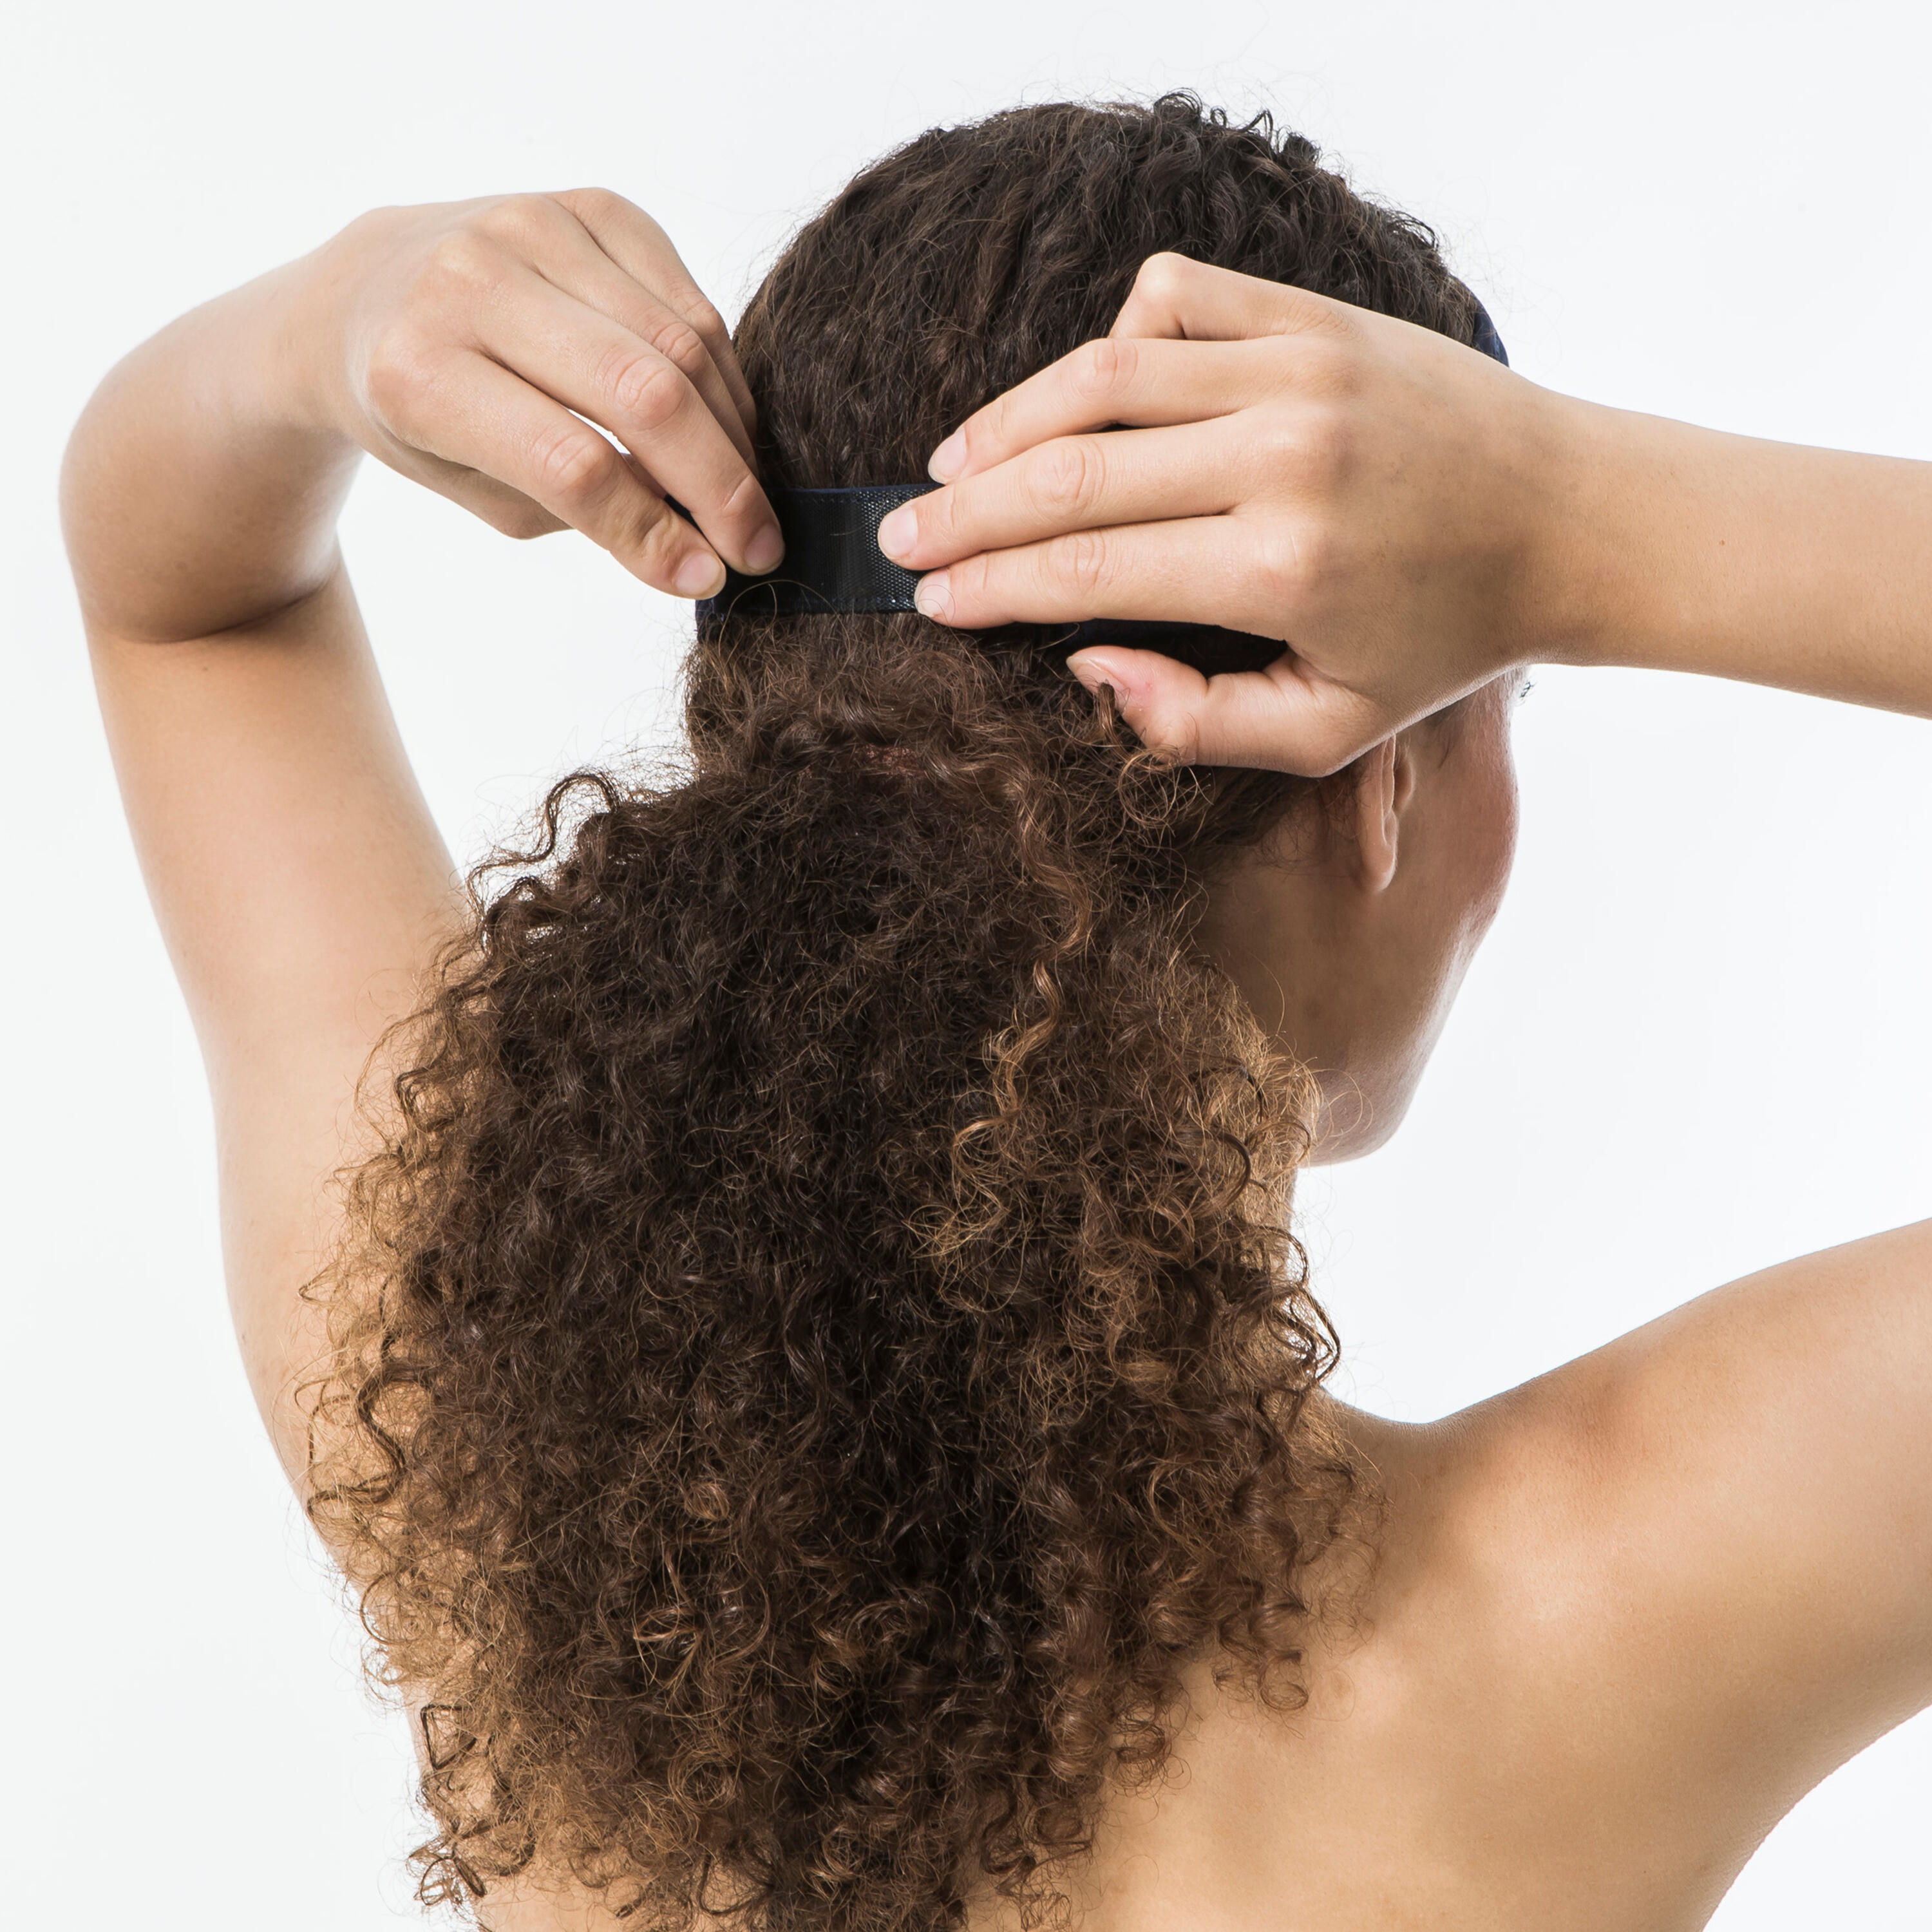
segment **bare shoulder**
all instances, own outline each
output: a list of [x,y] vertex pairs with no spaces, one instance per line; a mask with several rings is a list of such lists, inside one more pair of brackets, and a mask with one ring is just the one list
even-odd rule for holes
[[1588,1793],[1596,1815],[1684,1845],[1684,1856],[1742,1859],[1780,1815],[1828,1772],[1932,1699],[1932,1222],[1798,1259],[1720,1288],[1550,1374],[1436,1424],[1412,1429],[1363,1419],[1358,1439],[1386,1483],[1389,1506],[1372,1612],[1380,1648],[1405,1688],[1490,1742],[1489,1768],[1472,1760],[1472,1788],[1498,1777]]

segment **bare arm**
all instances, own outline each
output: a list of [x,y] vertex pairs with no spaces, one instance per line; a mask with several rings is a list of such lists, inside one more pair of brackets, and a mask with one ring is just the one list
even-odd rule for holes
[[[1932,465],[1757,442],[1557,397],[1426,330],[1169,256],[1154,260],[1113,332],[975,415],[934,459],[950,484],[882,528],[881,545],[928,576],[924,601],[959,624],[1130,614],[1208,620],[1282,638],[1284,656],[1270,671],[1210,680],[1153,653],[1101,646],[1073,661],[1084,681],[1113,686],[1144,736],[1192,758],[1330,771],[1406,723],[1518,664],[1552,660],[1700,672],[1932,717]],[[1746,1848],[1805,1788],[1932,1696],[1932,1222],[1794,1261],[1708,1295],[1582,1360],[1426,1432],[1407,1522],[1433,1524],[1421,1569],[1466,1578],[1485,1606],[1462,1683],[1521,1684],[1526,1727],[1575,1742],[1575,1772],[1600,1814],[1664,1843],[1670,1831],[1727,1832]]]
[[1204,760],[1326,772],[1502,672],[1534,662],[1633,665],[1706,673],[1932,716],[1932,464],[1774,444],[1586,404],[1548,392],[1432,332],[1311,294],[1166,256],[1152,258],[1113,330],[976,412],[934,458],[949,487],[902,508],[880,529],[881,547],[925,577],[922,606],[959,626],[1132,615],[1210,622],[1284,640],[1276,666],[1211,680],[1154,653],[1107,646],[1078,653],[1073,665],[1087,683],[1112,685],[1144,738]]
[[[460,910],[454,871],[407,764],[334,541],[335,515],[365,449],[519,536],[576,526],[644,580],[689,596],[713,587],[724,557],[753,567],[776,560],[776,529],[749,468],[749,405],[723,328],[655,224],[617,198],[596,192],[376,212],[316,253],[188,315],[128,357],[105,381],[74,434],[63,482],[64,518],[112,753],[148,886],[200,1039],[215,1105],[230,1294],[253,1388],[286,1464],[298,1476],[304,1453],[289,1388],[320,1346],[297,1293],[330,1240],[323,1184],[351,1148],[352,1092],[375,1040],[416,1004],[419,972]],[[665,490],[692,506],[699,530],[666,509]],[[578,417],[610,430],[622,453]]]

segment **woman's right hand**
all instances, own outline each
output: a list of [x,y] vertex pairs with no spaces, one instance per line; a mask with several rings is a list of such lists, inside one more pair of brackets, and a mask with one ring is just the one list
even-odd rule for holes
[[[687,598],[710,594],[723,580],[720,557],[742,571],[768,571],[783,554],[778,524],[753,472],[753,406],[724,324],[658,226],[644,211],[605,190],[583,190],[374,211],[285,272],[290,343],[315,427],[328,428],[515,538],[575,527],[648,584]],[[696,528],[668,506],[668,496],[687,508]]]

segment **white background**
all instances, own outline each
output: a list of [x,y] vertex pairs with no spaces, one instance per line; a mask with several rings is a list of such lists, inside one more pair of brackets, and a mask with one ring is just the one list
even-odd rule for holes
[[[870,156],[925,127],[1021,100],[1194,88],[1238,110],[1269,104],[1376,191],[1433,221],[1530,377],[1591,397],[1770,436],[1932,457],[1924,82],[1932,32],[1922,6],[1322,0],[981,0],[968,9],[743,0],[731,8],[507,0],[149,5],[63,0],[11,26],[0,118],[8,189],[0,778],[5,794],[4,1367],[6,1916],[20,1926],[375,1928],[407,1910],[401,1745],[356,1687],[354,1642],[260,1436],[227,1329],[218,1271],[209,1126],[195,1052],[133,867],[94,716],[52,508],[59,447],[88,389],[117,355],[184,307],[316,243],[368,205],[598,182],[651,208],[734,314],[788,229]],[[1516,884],[1406,1131],[1386,1154],[1310,1186],[1309,1239],[1350,1354],[1342,1390],[1394,1416],[1426,1418],[1541,1370],[1730,1276],[1928,1211],[1932,727],[1761,692],[1633,674],[1546,673],[1520,718],[1526,825]],[[380,472],[358,486],[346,542],[406,736],[458,853],[474,854],[562,764],[664,727],[681,617],[572,536],[518,548]],[[1932,1727],[1899,1731],[1813,1796],[1774,1835],[1718,1916],[1724,1932],[1856,1924],[1870,1932],[1928,1926]]]

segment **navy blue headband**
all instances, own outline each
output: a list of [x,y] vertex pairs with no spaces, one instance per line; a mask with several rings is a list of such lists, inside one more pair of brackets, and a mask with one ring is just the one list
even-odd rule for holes
[[[719,593],[696,606],[699,634],[712,635],[734,616],[754,618],[844,612],[910,612],[920,575],[890,561],[878,548],[878,530],[884,518],[900,505],[941,487],[930,482],[826,489],[774,489],[767,493],[787,543],[784,562],[770,576],[751,578],[730,570]],[[1070,650],[1106,642],[1159,649],[1210,675],[1222,670],[1259,668],[1282,656],[1282,641],[1213,626],[1101,618],[1052,627],[1029,626],[974,634],[991,644],[1017,637],[1038,641],[1042,630],[1051,628],[1054,646]],[[1478,302],[1474,347],[1507,365],[1507,354],[1491,320]]]
[[1481,302],[1472,297],[1474,304],[1475,322],[1472,347],[1508,367],[1510,362],[1507,351],[1490,316]]

